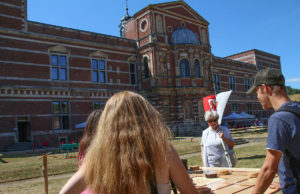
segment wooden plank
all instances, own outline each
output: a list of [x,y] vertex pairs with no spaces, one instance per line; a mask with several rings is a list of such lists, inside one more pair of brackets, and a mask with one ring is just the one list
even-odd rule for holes
[[[251,192],[254,187],[256,182],[256,178],[249,178],[249,175],[255,173],[259,172],[259,169],[255,168],[249,169],[251,168],[201,168],[204,172],[207,170],[212,170],[217,172],[221,170],[229,170],[230,173],[227,175],[219,175],[218,178],[206,178],[204,174],[199,172],[197,172],[193,173],[192,171],[188,171],[193,181],[196,186],[205,186],[211,188],[212,190],[215,194],[220,193],[220,194],[231,193],[236,193],[240,194],[245,193],[251,193]],[[275,193],[281,190],[279,189],[275,189],[267,188],[269,189],[265,192],[268,193]],[[278,176],[276,176],[273,181],[275,182],[279,182],[279,180]]]
[[215,190],[214,193],[217,194],[237,193],[248,188],[249,188],[249,186],[245,186],[237,184],[233,184],[235,185],[231,185],[227,187],[225,187],[221,189]]

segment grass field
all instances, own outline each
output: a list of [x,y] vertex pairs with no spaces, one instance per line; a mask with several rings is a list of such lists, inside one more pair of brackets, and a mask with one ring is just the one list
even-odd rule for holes
[[[11,181],[20,180],[38,177],[42,176],[42,164],[43,160],[40,158],[43,153],[21,153],[19,154],[10,154],[4,155],[2,161],[5,161],[0,163],[0,183]],[[59,153],[57,154],[50,154],[48,157],[48,174],[51,175],[61,174],[68,173],[76,171],[77,167],[77,158],[64,159],[65,155],[64,153]],[[77,155],[77,153],[72,153],[72,155]]]
[[[5,154],[0,162],[0,193],[41,193],[44,188],[44,183],[43,179],[38,179],[28,182],[24,179],[28,179],[42,176],[42,172],[41,167],[42,163],[42,159],[39,159],[42,153],[24,153],[20,154]],[[53,153],[48,156],[49,184],[49,189],[50,193],[57,193],[71,175],[70,173],[77,171],[77,158],[64,159],[65,155],[64,153]],[[238,147],[235,150],[237,156],[238,162],[236,167],[249,168],[257,168],[261,167],[265,157],[266,152],[265,148],[265,141],[260,143],[250,144],[248,146]],[[200,151],[200,144],[201,138],[178,138],[171,141],[180,156],[191,153],[195,153]],[[190,165],[202,165],[201,157],[198,155],[187,157],[189,167]],[[253,135],[253,137],[266,137],[266,133]],[[56,175],[61,173],[62,175],[55,179],[51,179],[51,175]],[[14,182],[8,183],[4,182],[16,181],[14,180],[24,180],[15,185]],[[77,155],[77,152],[73,152],[73,156]],[[247,135],[247,136],[252,137],[252,135]],[[238,137],[240,137],[239,133]]]
[[296,94],[292,95],[289,95],[290,99],[294,101],[300,102],[300,94]]

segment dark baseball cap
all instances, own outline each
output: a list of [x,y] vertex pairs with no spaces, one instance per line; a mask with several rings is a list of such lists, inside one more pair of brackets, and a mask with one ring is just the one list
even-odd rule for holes
[[285,79],[281,72],[279,70],[272,68],[265,68],[267,69],[260,70],[255,76],[254,83],[252,87],[247,91],[247,95],[248,94],[255,92],[256,87],[261,85],[264,84],[271,86],[274,85],[278,85],[282,86],[285,85]]

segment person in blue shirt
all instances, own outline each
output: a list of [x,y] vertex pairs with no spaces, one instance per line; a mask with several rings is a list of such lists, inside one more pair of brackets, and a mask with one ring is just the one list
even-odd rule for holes
[[300,117],[294,113],[287,111],[278,111],[279,109],[286,108],[293,108],[300,111],[300,104],[290,100],[286,92],[285,83],[285,79],[279,70],[268,68],[260,71],[256,74],[253,86],[247,91],[247,94],[256,92],[258,100],[265,110],[272,108],[276,111],[270,117],[268,121],[268,136],[266,148],[267,150],[266,158],[260,171],[254,188],[252,193],[263,193],[269,186],[272,182],[276,172],[279,174],[280,186],[282,193],[300,193]]

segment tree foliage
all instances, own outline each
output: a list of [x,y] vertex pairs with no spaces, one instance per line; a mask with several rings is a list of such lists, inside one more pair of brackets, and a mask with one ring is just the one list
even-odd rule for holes
[[300,89],[296,89],[289,86],[286,86],[286,90],[288,95],[299,94],[300,94]]

